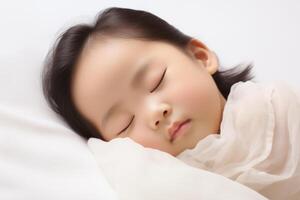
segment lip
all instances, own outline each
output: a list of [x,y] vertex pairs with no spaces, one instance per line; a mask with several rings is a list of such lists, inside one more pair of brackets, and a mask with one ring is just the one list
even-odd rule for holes
[[170,137],[171,142],[175,140],[178,136],[184,134],[185,131],[186,133],[186,128],[190,127],[189,126],[189,122],[192,120],[190,119],[189,119],[182,121],[178,121],[174,123],[173,124],[168,130]]

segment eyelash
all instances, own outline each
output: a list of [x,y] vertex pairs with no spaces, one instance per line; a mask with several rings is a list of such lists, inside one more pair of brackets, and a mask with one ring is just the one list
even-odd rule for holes
[[[155,88],[151,91],[149,92],[151,93],[155,91],[161,84],[164,79],[167,69],[167,67],[164,71],[162,76],[159,82]],[[130,122],[118,135],[119,135],[125,131],[127,130],[127,129],[131,124],[135,116],[133,116],[132,120]]]
[[165,69],[161,78],[159,82],[155,88],[151,91],[149,92],[151,93],[155,91],[160,85],[163,80],[167,69]]
[[131,124],[135,116],[133,116],[132,120],[130,122],[118,135],[119,135],[125,131],[127,130],[127,129]]

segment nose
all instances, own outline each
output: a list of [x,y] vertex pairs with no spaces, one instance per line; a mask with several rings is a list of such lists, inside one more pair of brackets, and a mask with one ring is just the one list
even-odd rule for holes
[[161,124],[165,123],[166,120],[171,113],[172,110],[170,105],[168,104],[162,104],[153,109],[152,113],[151,111],[150,122],[150,127],[155,130],[158,129]]

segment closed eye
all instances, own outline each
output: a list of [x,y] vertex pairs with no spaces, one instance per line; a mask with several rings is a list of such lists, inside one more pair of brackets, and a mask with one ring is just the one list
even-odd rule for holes
[[133,123],[134,115],[132,119],[130,122],[122,131],[117,134],[118,135],[119,135],[127,130],[127,128],[131,125],[132,121]]
[[155,88],[151,91],[151,93],[155,91],[160,85],[164,78],[167,68],[166,68],[159,82]]
[[[155,88],[150,92],[152,93],[153,92],[159,87],[163,80],[166,72],[167,71],[167,67],[164,71],[162,76],[159,82]],[[134,117],[134,115],[132,119],[130,122],[122,131],[117,134],[118,135],[119,135],[127,130],[127,127],[128,129],[133,121]]]

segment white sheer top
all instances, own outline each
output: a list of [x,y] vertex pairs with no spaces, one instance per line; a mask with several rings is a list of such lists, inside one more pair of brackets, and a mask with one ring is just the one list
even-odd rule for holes
[[192,166],[210,171],[224,176],[247,186],[255,190],[270,199],[294,199],[292,200],[300,199],[300,91],[282,82],[267,83],[256,83],[248,81],[249,82],[240,82],[233,85],[224,108],[223,117],[220,129],[220,135],[212,134],[197,143],[196,148],[187,150],[178,155],[177,158]]

